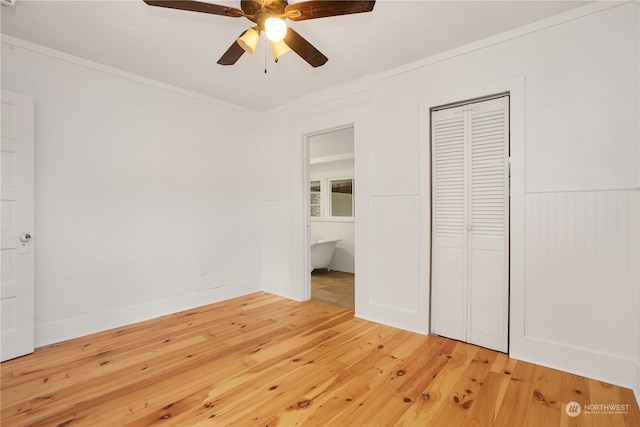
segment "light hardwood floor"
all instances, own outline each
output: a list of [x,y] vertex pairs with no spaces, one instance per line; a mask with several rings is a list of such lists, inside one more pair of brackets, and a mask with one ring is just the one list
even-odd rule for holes
[[[512,359],[503,354],[436,336],[425,336],[354,318],[352,311],[313,300],[301,304],[262,292],[37,349],[36,353],[1,364],[1,426],[144,426],[154,424],[176,426],[457,426],[640,426],[640,413],[630,390]],[[609,404],[630,405],[625,414],[582,414],[570,419],[564,408],[571,400],[584,404]]]

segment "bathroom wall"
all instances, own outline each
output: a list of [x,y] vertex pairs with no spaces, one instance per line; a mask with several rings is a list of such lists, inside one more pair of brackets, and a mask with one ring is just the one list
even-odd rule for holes
[[309,137],[310,159],[309,175],[311,180],[320,180],[323,189],[322,218],[311,218],[310,226],[311,240],[318,239],[339,238],[330,268],[338,271],[355,273],[355,219],[329,219],[328,205],[327,200],[330,196],[328,185],[328,178],[354,178],[353,141],[353,127],[343,129],[332,131]]
[[258,138],[248,124],[260,119],[254,114],[197,95],[184,92],[38,46],[3,36],[2,51],[2,87],[35,97],[36,229],[34,234],[36,275],[36,346],[47,344],[259,290],[260,286],[262,241],[257,172],[260,168]]

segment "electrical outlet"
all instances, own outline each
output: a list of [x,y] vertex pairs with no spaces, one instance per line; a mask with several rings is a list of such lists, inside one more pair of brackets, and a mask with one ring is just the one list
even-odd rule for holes
[[205,276],[207,273],[207,268],[206,264],[200,264],[198,267],[198,275],[201,276]]

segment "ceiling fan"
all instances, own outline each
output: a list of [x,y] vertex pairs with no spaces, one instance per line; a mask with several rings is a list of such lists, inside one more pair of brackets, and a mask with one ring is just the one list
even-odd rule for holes
[[279,56],[291,49],[313,67],[323,66],[329,59],[294,30],[285,24],[284,20],[298,21],[350,14],[369,12],[373,10],[375,1],[355,0],[315,0],[289,4],[287,0],[241,0],[241,9],[199,1],[185,0],[143,0],[147,5],[225,16],[234,18],[245,17],[257,25],[243,32],[217,62],[221,65],[233,65],[246,52],[254,53],[261,31],[265,32],[271,44],[276,61]]

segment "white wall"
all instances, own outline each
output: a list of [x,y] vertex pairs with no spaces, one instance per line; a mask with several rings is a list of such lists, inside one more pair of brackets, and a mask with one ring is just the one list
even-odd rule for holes
[[262,198],[260,208],[262,223],[262,267],[261,286],[264,291],[298,300],[303,299],[301,283],[292,279],[308,269],[301,269],[306,265],[294,259],[300,250],[293,245],[293,236],[300,236],[302,224],[293,224],[292,219],[295,209],[291,200],[293,185],[290,175],[292,166],[291,153],[295,147],[293,141],[289,138],[288,117],[285,110],[270,112],[269,119],[264,122],[264,132],[259,150],[260,156],[263,160],[260,170],[261,176],[258,186]]
[[[429,330],[429,203],[428,120],[421,116],[428,108],[444,101],[459,101],[469,94],[488,95],[500,87],[515,91],[511,130],[517,132],[512,162],[517,182],[512,191],[512,207],[519,212],[512,223],[511,336],[510,354],[516,357],[640,390],[638,375],[640,318],[638,312],[640,265],[640,179],[638,2],[623,4],[599,3],[370,78],[369,87],[364,80],[300,100],[277,113],[290,119],[290,173],[279,186],[289,185],[291,268],[279,277],[290,282],[291,297],[300,298],[304,281],[295,267],[302,259],[304,193],[298,189],[303,179],[304,152],[298,147],[305,135],[337,125],[341,118],[366,116],[356,126],[356,178],[358,186],[356,241],[356,315],[426,334]],[[587,284],[581,279],[590,268],[597,275]],[[537,256],[551,250],[559,257]],[[584,244],[591,252],[577,248]],[[541,226],[548,232],[535,232]]]
[[[261,226],[258,189],[259,149],[247,123],[260,119],[254,115],[113,70],[20,41],[2,37],[2,87],[35,97],[36,173],[36,229],[34,236],[36,259],[36,346],[42,345],[251,292],[260,288],[261,264]],[[205,265],[207,275],[199,276],[198,266]]]
[[[359,148],[368,141],[367,128],[368,115],[366,106],[369,96],[369,78],[364,78],[340,88],[340,95],[336,98],[332,92],[330,98],[318,103],[318,96],[308,102],[304,99],[292,102],[284,108],[268,113],[264,126],[264,142],[262,151],[264,179],[262,183],[263,241],[263,271],[262,282],[263,290],[297,300],[310,299],[310,284],[308,271],[309,241],[307,230],[311,227],[308,209],[309,185],[309,151],[307,141],[310,136],[350,126],[354,127],[354,154],[355,160],[354,173],[357,184],[355,199],[356,210],[355,239],[364,248],[368,247],[367,222],[367,209],[361,207],[367,201],[368,185],[368,176],[358,171],[366,167],[366,160],[358,156]],[[367,307],[367,289],[363,288],[356,298],[356,306],[361,306],[364,312]],[[356,288],[360,279],[366,281],[366,270],[362,270],[362,277],[358,276],[358,258],[355,260]]]

